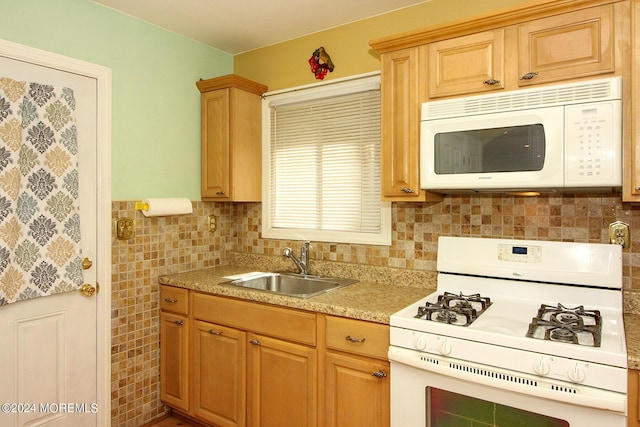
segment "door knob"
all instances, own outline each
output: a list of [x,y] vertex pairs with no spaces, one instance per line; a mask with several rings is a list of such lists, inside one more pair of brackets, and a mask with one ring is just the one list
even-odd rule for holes
[[94,296],[97,290],[93,285],[87,284],[83,284],[79,291],[81,295],[86,297],[90,297]]

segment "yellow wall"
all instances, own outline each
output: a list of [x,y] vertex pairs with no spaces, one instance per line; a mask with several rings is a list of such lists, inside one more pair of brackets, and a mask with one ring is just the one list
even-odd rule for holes
[[526,3],[526,0],[433,0],[428,2],[346,25],[329,29],[296,39],[236,55],[234,59],[234,73],[266,85],[270,91],[318,82],[310,70],[308,60],[317,47],[324,46],[335,65],[335,70],[324,79],[329,80],[367,72],[380,70],[379,55],[369,47],[369,41],[397,34],[505,8],[518,4]]

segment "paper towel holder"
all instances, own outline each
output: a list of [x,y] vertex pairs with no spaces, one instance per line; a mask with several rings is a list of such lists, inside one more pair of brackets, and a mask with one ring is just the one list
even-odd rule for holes
[[143,210],[148,211],[149,209],[149,204],[141,201],[136,201],[135,204],[135,210],[139,211]]

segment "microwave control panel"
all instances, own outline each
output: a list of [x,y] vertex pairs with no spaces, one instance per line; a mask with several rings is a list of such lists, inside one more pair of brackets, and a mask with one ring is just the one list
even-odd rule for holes
[[566,187],[622,186],[622,172],[621,157],[622,143],[621,102],[617,100],[598,103],[573,105],[565,106],[565,183]]

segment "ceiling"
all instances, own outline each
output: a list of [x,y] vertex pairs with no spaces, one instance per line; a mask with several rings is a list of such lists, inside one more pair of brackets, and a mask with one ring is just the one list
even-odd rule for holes
[[155,25],[204,43],[228,53],[236,54],[281,42],[417,4],[426,2],[431,0],[322,0],[318,1],[304,0],[93,0],[93,1]]

